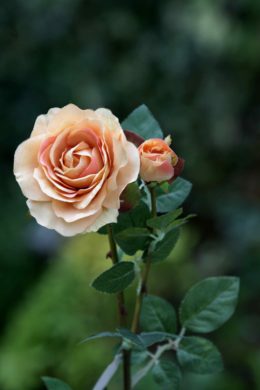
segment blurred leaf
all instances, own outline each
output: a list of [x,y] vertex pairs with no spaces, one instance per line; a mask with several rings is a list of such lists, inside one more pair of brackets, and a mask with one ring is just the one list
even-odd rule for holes
[[124,328],[119,328],[118,331],[122,338],[127,341],[136,346],[143,349],[144,347],[144,345],[140,336],[134,333],[129,330]]
[[184,368],[192,372],[199,374],[208,374],[220,372],[223,368],[223,364],[221,355],[217,348],[214,345],[214,344],[207,340],[199,337],[185,337],[181,342],[177,351],[177,357],[180,364]]
[[179,389],[180,385],[181,377],[181,373],[179,368],[177,364],[176,364],[172,361],[164,359],[161,359],[158,364],[157,364],[153,367],[152,372],[154,379],[158,385],[159,385],[161,390],[175,390]]
[[148,347],[156,343],[158,343],[168,339],[175,339],[177,336],[171,333],[155,331],[153,332],[143,332],[139,334],[139,336],[146,347]]
[[129,227],[146,227],[146,221],[149,217],[150,216],[150,212],[148,207],[145,203],[141,201],[138,206],[137,206],[129,211],[124,213],[121,213],[118,218],[118,223],[113,225],[114,230],[116,233],[120,231],[124,230]]
[[42,377],[42,379],[48,390],[72,390],[71,387],[62,381],[58,379],[49,377]]
[[[150,216],[150,211],[147,205],[142,201],[140,201],[140,202],[137,206],[130,210],[119,214],[117,223],[112,224],[113,229],[114,233],[117,233],[122,231],[130,227],[146,227],[146,221]],[[103,234],[107,234],[107,227],[105,226],[100,229],[99,229],[98,233]]]
[[130,284],[131,284],[135,277],[135,268],[134,263],[129,261],[125,262],[122,261],[112,267],[97,277],[92,284],[92,286],[99,291],[109,293],[115,293],[119,292],[123,290]]
[[121,336],[119,332],[102,332],[89,336],[80,342],[83,343],[96,339],[107,337],[113,337],[111,338],[116,337],[114,338],[118,337],[122,337]]
[[169,193],[160,195],[157,198],[157,208],[158,212],[162,212],[162,213],[171,211],[177,208],[183,203],[190,193],[192,186],[192,184],[188,181],[179,177],[170,185],[169,189]]
[[168,226],[166,231],[167,231],[178,228],[185,224],[192,218],[196,217],[196,214],[191,214],[187,215],[187,216],[183,218],[177,219],[174,221]]
[[141,192],[137,183],[135,182],[127,185],[127,186],[124,190],[120,196],[120,212],[125,212],[135,207],[139,204],[141,197]]
[[155,243],[154,246],[147,256],[149,256],[153,262],[157,262],[161,261],[166,260],[174,248],[178,240],[179,236],[179,230],[173,230],[167,233],[166,233],[164,237],[160,240]]
[[168,213],[167,214],[152,218],[147,220],[147,225],[152,228],[163,230],[166,230],[173,221],[175,221],[178,216],[182,214],[183,210],[184,209],[180,208],[178,209]]
[[138,134],[145,139],[154,138],[163,138],[163,133],[161,129],[159,124],[150,111],[147,106],[143,104],[130,113],[128,117],[123,121],[121,125],[124,130],[129,130]]
[[239,289],[239,279],[235,277],[210,277],[198,283],[189,290],[181,303],[180,310],[180,317],[182,325],[190,330],[203,333],[210,332],[216,329],[229,319],[234,312],[237,301]]
[[149,230],[147,228],[131,227],[120,232],[115,235],[115,239],[117,243],[124,252],[129,255],[133,255],[139,250],[144,250],[146,246],[149,241],[149,238],[151,234]]
[[142,330],[151,332],[156,331],[160,331],[164,332],[173,333],[176,331],[176,314],[174,309],[172,305],[171,305],[165,300],[156,296],[148,295],[144,297],[142,307],[140,319],[140,326]]
[[148,358],[150,359],[149,353],[148,350],[133,349],[131,353],[131,361],[132,365],[139,366],[143,365],[147,360]]

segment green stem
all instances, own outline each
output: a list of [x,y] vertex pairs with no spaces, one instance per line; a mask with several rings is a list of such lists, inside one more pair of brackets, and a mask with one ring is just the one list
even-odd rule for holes
[[[127,325],[127,317],[126,319],[127,314],[125,306],[124,292],[119,292],[116,296],[117,296],[117,298],[119,322],[120,327],[126,327]],[[113,230],[111,225],[108,225],[107,228],[111,254],[111,258],[114,265],[115,264],[119,262],[118,254],[116,244],[114,238]]]
[[157,215],[156,198],[156,191],[155,187],[148,189],[150,190],[151,202],[151,209],[152,217],[156,217]]
[[[130,351],[123,349],[122,353],[123,359],[123,370],[124,390],[131,390],[131,369],[130,362],[131,358]],[[123,291],[117,294],[117,302],[119,321],[119,327],[127,327],[127,312],[125,306],[125,302],[124,295]],[[109,224],[107,227],[109,243],[110,247],[111,254],[111,258],[114,265],[119,262],[119,261],[116,243],[114,237],[112,226]]]
[[[141,287],[137,295],[132,324],[131,329],[132,333],[137,333],[139,328],[139,324],[142,304],[143,298],[146,293],[147,293],[147,284],[151,266],[151,259],[149,256],[149,247],[148,250],[144,252],[144,253],[143,257],[147,259],[146,260],[142,276],[141,283]],[[155,187],[151,188],[148,187],[150,192],[151,200],[151,213],[153,217],[157,217],[156,198],[156,194]]]

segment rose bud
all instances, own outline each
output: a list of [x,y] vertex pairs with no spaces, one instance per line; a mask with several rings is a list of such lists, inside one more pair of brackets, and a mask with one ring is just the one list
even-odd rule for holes
[[156,182],[171,181],[181,173],[184,163],[183,159],[179,158],[174,151],[170,147],[171,139],[169,136],[164,140],[156,138],[147,140],[140,145],[138,149],[139,151],[141,164],[140,169],[140,175],[143,180],[147,182],[155,181]]

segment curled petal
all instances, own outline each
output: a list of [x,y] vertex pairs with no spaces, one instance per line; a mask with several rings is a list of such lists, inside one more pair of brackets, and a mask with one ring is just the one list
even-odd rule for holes
[[14,172],[17,182],[18,182],[25,197],[32,199],[32,200],[45,201],[49,199],[48,195],[43,193],[38,183],[33,176],[34,170],[38,165],[38,151],[43,139],[42,135],[36,137],[30,138],[19,145],[15,153],[14,160]]
[[71,223],[66,223],[62,218],[58,218],[53,211],[52,206],[50,202],[37,202],[29,200],[28,199],[27,204],[31,214],[36,220],[39,224],[47,228],[56,230],[59,233],[64,236],[73,236],[80,233],[93,232],[97,231],[101,227],[106,224],[116,222],[118,214],[118,210],[114,209],[101,209],[98,214],[88,217],[90,218],[81,219]]

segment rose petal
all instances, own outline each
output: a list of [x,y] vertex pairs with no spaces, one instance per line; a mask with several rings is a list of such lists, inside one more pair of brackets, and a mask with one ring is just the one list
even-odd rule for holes
[[43,136],[39,135],[29,139],[20,144],[16,150],[14,158],[14,172],[16,179],[20,186],[24,196],[32,200],[45,201],[49,199],[47,195],[42,192],[39,185],[33,176],[34,169],[38,166],[38,151],[43,140]]
[[46,134],[48,125],[55,114],[56,115],[60,110],[60,108],[51,108],[46,115],[42,115],[38,116],[35,122],[33,130],[31,134],[31,137],[39,135]]
[[119,198],[121,193],[129,183],[136,181],[137,179],[140,168],[140,163],[139,154],[137,149],[131,142],[126,142],[124,145],[128,163],[123,167],[119,171],[116,177],[116,189],[113,191],[108,191],[107,196],[104,202],[104,206],[113,208],[120,208],[120,200]]
[[27,204],[31,214],[36,220],[39,224],[50,229],[55,229],[56,231],[64,236],[73,236],[80,233],[93,232],[97,231],[99,228],[108,223],[112,223],[116,222],[118,214],[118,210],[112,209],[101,209],[99,213],[81,220],[71,223],[67,223],[63,220],[55,215],[53,211],[52,204],[49,202],[37,202],[29,200],[28,199]]

